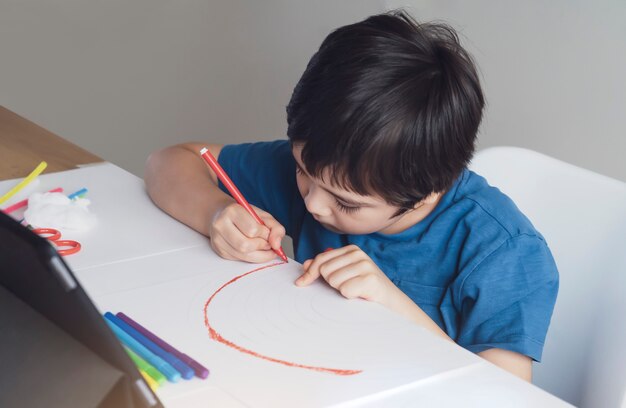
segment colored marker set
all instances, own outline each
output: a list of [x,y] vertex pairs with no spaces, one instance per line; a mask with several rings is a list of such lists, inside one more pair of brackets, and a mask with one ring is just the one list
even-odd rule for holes
[[208,378],[209,370],[185,354],[181,352],[123,313],[114,314],[107,312],[104,317],[109,326],[125,347],[129,355],[139,369],[143,377],[153,390],[157,388],[167,380],[172,383],[179,381],[181,377],[188,380],[195,376],[202,379]]

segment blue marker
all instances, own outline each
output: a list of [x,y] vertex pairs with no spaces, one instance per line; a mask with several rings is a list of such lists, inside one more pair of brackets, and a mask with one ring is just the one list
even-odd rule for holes
[[190,379],[194,377],[194,370],[188,365],[172,354],[163,349],[133,327],[118,317],[107,311],[104,316],[110,320],[150,351],[164,360],[172,366],[179,372],[180,372],[183,378]]
[[114,323],[110,320],[106,319],[106,321],[110,327],[123,344],[154,366],[158,370],[171,382],[176,382],[181,378],[181,374],[169,364],[154,354],[143,346]]
[[88,188],[83,188],[69,195],[68,197],[70,200],[75,198],[76,197],[86,194],[88,190],[86,189]]

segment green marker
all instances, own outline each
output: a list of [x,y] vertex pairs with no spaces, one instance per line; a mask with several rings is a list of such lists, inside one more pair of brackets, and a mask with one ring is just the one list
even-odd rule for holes
[[153,366],[150,364],[127,347],[124,347],[126,351],[135,364],[139,369],[143,371],[147,374],[157,382],[157,384],[162,385],[166,380],[165,376]]

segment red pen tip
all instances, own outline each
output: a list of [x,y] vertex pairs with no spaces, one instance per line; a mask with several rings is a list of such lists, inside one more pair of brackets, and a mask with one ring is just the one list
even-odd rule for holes
[[283,250],[282,247],[278,247],[280,248],[275,251],[284,262],[288,262],[288,259],[286,255],[285,255]]

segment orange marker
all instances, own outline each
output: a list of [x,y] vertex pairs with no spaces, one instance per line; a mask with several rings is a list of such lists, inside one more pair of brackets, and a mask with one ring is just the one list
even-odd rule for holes
[[[244,207],[249,214],[261,225],[266,225],[243,196],[241,193],[224,170],[219,164],[215,158],[206,147],[201,149],[200,153],[202,157],[216,174],[219,179],[237,202],[239,204]],[[273,251],[284,261],[287,262],[288,260],[281,246]]]

